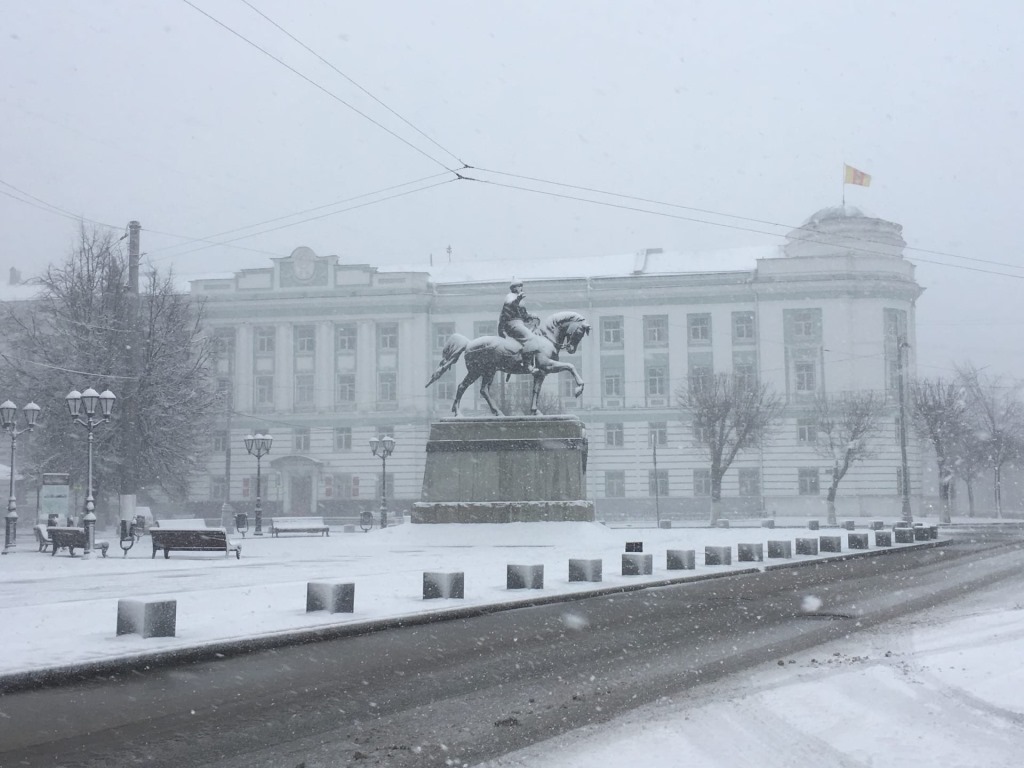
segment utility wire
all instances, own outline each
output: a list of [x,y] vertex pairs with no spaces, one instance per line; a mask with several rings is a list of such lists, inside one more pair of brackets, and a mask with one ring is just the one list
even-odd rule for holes
[[[781,237],[779,233],[731,224],[647,209],[643,208],[532,188],[458,174],[460,180],[473,181],[494,186],[539,194],[561,199],[583,202],[606,207],[658,216],[775,237]],[[917,257],[916,262],[928,263],[951,268],[1024,280],[1024,274],[1012,274]],[[791,234],[792,239],[831,245],[830,241],[818,238],[812,235],[802,236]],[[850,250],[877,256],[881,252],[864,248],[850,247]],[[1012,265],[1005,265],[1015,269]]]
[[180,0],[212,21],[293,73],[379,128],[431,161],[449,171],[454,172],[454,170],[422,149],[418,147],[365,113],[293,67],[234,29],[197,6],[190,0]]
[[1,184],[31,200],[26,200],[0,189],[0,193],[26,205],[76,221],[84,221],[96,225],[112,229],[116,231],[122,230],[124,226],[117,226],[94,220],[68,211],[33,195],[11,184],[0,179]]
[[247,0],[239,0],[289,38],[338,74],[408,126],[458,162],[462,168],[468,167],[459,157],[435,140],[346,74],[339,69],[333,64],[303,42],[297,38],[253,5]]
[[[596,188],[560,182],[541,178],[474,166],[468,166],[467,168],[493,174],[571,189],[653,204],[760,224],[798,230],[797,226],[696,207],[662,201],[644,197],[613,192]],[[1023,268],[1019,265],[959,255],[957,254],[907,245],[904,250],[1017,269]],[[873,244],[888,245],[882,241],[873,240],[869,238],[851,236],[850,239]]]
[[[156,233],[180,238],[191,243],[200,242],[212,245],[222,245],[212,239],[221,237],[265,225],[274,223],[298,216],[349,203],[364,198],[374,196],[412,185],[449,175],[448,170],[417,179],[343,199],[243,226],[198,238],[181,236],[150,229],[146,230]],[[150,250],[147,255],[174,248],[182,247],[186,243],[181,243]],[[276,256],[279,254],[266,251],[260,251]],[[174,256],[176,254],[170,254],[157,260]]]

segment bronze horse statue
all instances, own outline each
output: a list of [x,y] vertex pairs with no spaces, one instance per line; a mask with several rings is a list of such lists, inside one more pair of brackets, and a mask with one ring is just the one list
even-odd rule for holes
[[426,386],[430,386],[451,368],[464,353],[467,375],[458,386],[452,409],[453,415],[459,415],[459,406],[464,393],[477,379],[481,379],[480,393],[494,416],[501,415],[491,399],[489,392],[495,374],[500,371],[510,374],[528,374],[530,360],[535,367],[530,414],[537,415],[539,394],[546,375],[566,371],[572,375],[576,385],[574,395],[579,398],[584,389],[584,383],[573,364],[559,362],[559,352],[564,349],[569,354],[574,354],[583,338],[590,333],[591,327],[584,317],[572,311],[562,311],[552,315],[542,322],[532,338],[522,345],[514,339],[495,336],[482,336],[471,341],[460,334],[451,334],[442,352],[442,359]]

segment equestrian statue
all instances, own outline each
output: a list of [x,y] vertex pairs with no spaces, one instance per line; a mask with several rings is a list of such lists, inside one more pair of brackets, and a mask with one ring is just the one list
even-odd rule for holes
[[525,297],[522,280],[512,283],[502,308],[498,328],[498,336],[482,336],[471,341],[460,334],[451,334],[443,350],[441,361],[426,386],[430,386],[455,365],[463,354],[468,373],[458,386],[451,413],[458,415],[461,400],[465,392],[477,379],[481,379],[480,393],[494,416],[501,415],[490,397],[489,390],[496,373],[533,375],[533,383],[530,413],[537,416],[540,389],[547,374],[568,371],[576,383],[574,395],[579,398],[584,389],[584,383],[573,364],[559,362],[559,354],[563,349],[570,355],[575,353],[583,338],[590,333],[591,326],[582,315],[569,311],[556,312],[542,322],[526,310],[522,303]]

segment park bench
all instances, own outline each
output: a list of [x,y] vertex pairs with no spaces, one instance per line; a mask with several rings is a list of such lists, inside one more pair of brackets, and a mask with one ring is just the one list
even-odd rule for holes
[[[211,551],[222,552],[227,556],[233,551],[236,555],[236,559],[240,559],[241,546],[227,538],[227,532],[225,528],[208,528],[204,529],[188,528],[172,528],[163,526],[151,528],[150,533],[152,540],[154,559],[158,550],[163,550],[165,560],[171,551]],[[170,525],[169,521],[164,525]]]
[[272,518],[269,527],[272,536],[277,536],[281,533],[319,533],[325,536],[329,536],[329,527],[325,523],[323,517],[287,517],[283,518]]
[[[67,549],[69,556],[74,557],[74,550],[78,548],[84,551],[86,542],[85,532],[84,528],[62,527],[48,527],[48,531],[51,544],[51,555],[55,555],[59,549]],[[94,549],[100,549],[103,557],[107,557],[109,543],[104,540],[94,540]]]
[[187,529],[190,530],[207,530],[206,520],[203,518],[185,518],[175,519],[171,518],[156,522],[150,529],[159,528],[181,530]]

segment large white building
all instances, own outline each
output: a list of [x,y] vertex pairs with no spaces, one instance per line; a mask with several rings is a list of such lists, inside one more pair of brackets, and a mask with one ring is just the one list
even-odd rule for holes
[[[691,376],[722,372],[744,373],[771,384],[787,403],[784,419],[761,450],[741,454],[726,476],[722,491],[725,514],[821,514],[832,461],[818,452],[809,406],[815,394],[869,389],[887,393],[893,410],[872,447],[873,458],[855,466],[841,484],[838,505],[841,515],[895,514],[899,511],[898,342],[903,337],[910,345],[905,374],[914,375],[915,303],[922,291],[903,252],[902,227],[847,207],[820,210],[780,246],[695,256],[648,248],[632,255],[571,260],[472,261],[401,269],[352,263],[301,248],[265,267],[192,282],[192,296],[205,301],[207,325],[219,348],[218,374],[232,395],[232,406],[212,432],[210,448],[193,484],[192,507],[214,516],[226,498],[240,510],[255,501],[256,462],[242,447],[245,433],[268,431],[275,437],[271,454],[262,461],[266,513],[343,515],[379,504],[380,462],[367,447],[370,437],[389,432],[398,444],[387,465],[389,503],[397,512],[419,499],[428,424],[449,414],[456,384],[466,372],[462,363],[428,391],[424,387],[451,332],[471,337],[495,333],[500,306],[513,276],[524,280],[528,310],[541,317],[566,308],[584,314],[594,328],[572,361],[587,382],[584,394],[576,401],[568,374],[546,381],[543,391],[586,422],[589,439],[588,492],[599,518],[708,515],[709,466],[675,403],[675,393]],[[912,491],[918,496],[921,464],[916,436],[908,429]],[[463,400],[463,414],[485,413],[475,391]],[[515,377],[508,389],[530,385],[527,377]]]

